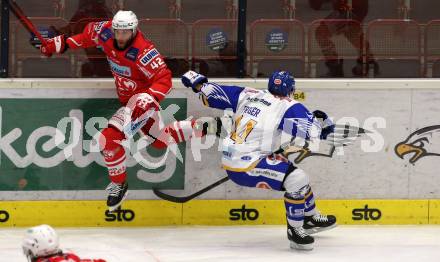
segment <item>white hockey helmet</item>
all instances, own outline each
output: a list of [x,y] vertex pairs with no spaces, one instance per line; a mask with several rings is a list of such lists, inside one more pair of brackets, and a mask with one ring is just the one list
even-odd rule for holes
[[41,225],[27,229],[26,234],[23,240],[22,247],[24,253],[27,257],[30,262],[34,258],[42,257],[52,255],[57,253],[60,251],[59,246],[59,238],[56,232],[51,226],[47,225]]
[[117,29],[131,29],[133,32],[133,34],[136,34],[137,27],[138,25],[138,21],[137,17],[134,12],[130,11],[126,11],[120,10],[114,16],[112,22],[112,27],[114,30]]

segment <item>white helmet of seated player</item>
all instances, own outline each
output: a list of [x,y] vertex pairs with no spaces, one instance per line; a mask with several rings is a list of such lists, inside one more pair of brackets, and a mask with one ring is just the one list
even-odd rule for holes
[[55,230],[51,226],[47,225],[42,225],[33,227],[26,230],[25,236],[23,240],[22,247],[24,253],[28,259],[28,261],[32,261],[35,258],[43,257],[52,255],[56,254],[60,252],[59,245],[59,238]]
[[122,29],[128,29],[132,30],[134,36],[136,33],[138,24],[138,20],[137,17],[134,12],[130,11],[126,11],[120,10],[114,16],[112,22],[112,26],[113,30]]

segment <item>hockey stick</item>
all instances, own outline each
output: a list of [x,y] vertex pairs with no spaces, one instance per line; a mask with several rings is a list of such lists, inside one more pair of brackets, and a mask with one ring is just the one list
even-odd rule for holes
[[183,203],[187,202],[204,193],[220,185],[229,180],[229,176],[226,176],[212,184],[188,196],[185,196],[181,197],[169,195],[160,191],[159,189],[153,188],[153,191],[155,195],[162,199],[172,202],[179,203]]
[[24,13],[14,0],[9,0],[9,4],[11,8],[11,9],[15,15],[19,20],[24,27],[31,33],[35,34],[44,46],[46,43],[46,41],[42,36],[35,26]]
[[[228,175],[210,185],[188,196],[179,197],[177,196],[173,196],[165,193],[159,190],[160,189],[153,188],[153,193],[158,197],[165,200],[176,203],[183,203],[187,202],[204,193],[220,185],[229,180],[229,179]],[[274,152],[274,154],[279,154],[284,152],[284,149],[280,149]],[[292,148],[289,148],[289,152],[292,152]],[[302,148],[297,147],[298,151],[302,149]]]
[[[345,146],[349,145],[352,141],[354,139],[362,134],[371,132],[362,128],[354,127],[347,125],[335,125],[335,136],[332,143],[334,147]],[[165,200],[176,203],[183,203],[187,202],[208,191],[220,185],[229,180],[228,175],[210,185],[188,196],[181,196],[183,197],[173,196],[165,193],[156,188],[153,188],[153,193],[158,197]],[[281,154],[286,153],[291,154],[300,151],[305,148],[292,145],[287,147],[281,147],[272,154]],[[351,134],[350,131],[356,131],[356,134]],[[307,144],[304,146],[307,147]]]

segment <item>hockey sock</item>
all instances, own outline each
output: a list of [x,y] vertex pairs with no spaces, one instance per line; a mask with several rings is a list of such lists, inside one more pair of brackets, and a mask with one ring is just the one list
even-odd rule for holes
[[159,136],[152,144],[153,147],[160,149],[164,148],[171,144],[175,143],[179,143],[187,141],[193,137],[200,137],[204,135],[200,133],[202,132],[197,132],[194,128],[197,122],[193,119],[194,120],[175,121],[163,129]]
[[305,208],[304,212],[305,216],[312,216],[316,214],[317,214],[315,202],[315,199],[312,191],[310,187],[305,196]]
[[286,211],[286,214],[289,225],[293,227],[300,227],[303,225],[304,215],[305,200],[303,197],[301,198],[296,197],[292,194],[288,192],[287,191],[284,195],[284,199]]
[[125,182],[126,178],[126,159],[124,147],[121,145],[121,141],[125,139],[125,136],[122,132],[111,126],[103,130],[100,139],[100,144],[104,158],[105,163],[108,169],[109,178],[112,182],[120,184]]

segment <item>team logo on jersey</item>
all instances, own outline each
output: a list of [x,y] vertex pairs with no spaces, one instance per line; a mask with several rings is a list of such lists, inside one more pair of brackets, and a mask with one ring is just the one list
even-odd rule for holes
[[138,48],[130,47],[127,52],[126,51],[125,57],[130,60],[135,61],[138,55],[139,51],[139,49]]
[[126,96],[132,94],[133,92],[137,87],[137,85],[135,81],[130,80],[130,79],[119,76],[115,76],[115,78],[117,89],[118,94],[122,96]]
[[403,141],[397,144],[394,149],[397,156],[403,159],[404,156],[408,154],[413,154],[409,161],[412,165],[420,159],[426,156],[440,156],[440,125],[435,125],[422,128],[412,133]]
[[111,70],[115,73],[122,76],[131,77],[131,69],[128,67],[119,65],[112,61],[113,60],[108,59],[110,66]]
[[159,56],[159,52],[154,48],[153,48],[144,55],[140,60],[141,64],[145,66],[149,64],[152,60],[158,56]]
[[105,42],[113,37],[113,35],[112,31],[108,28],[105,29],[99,34],[99,38],[104,42]]

